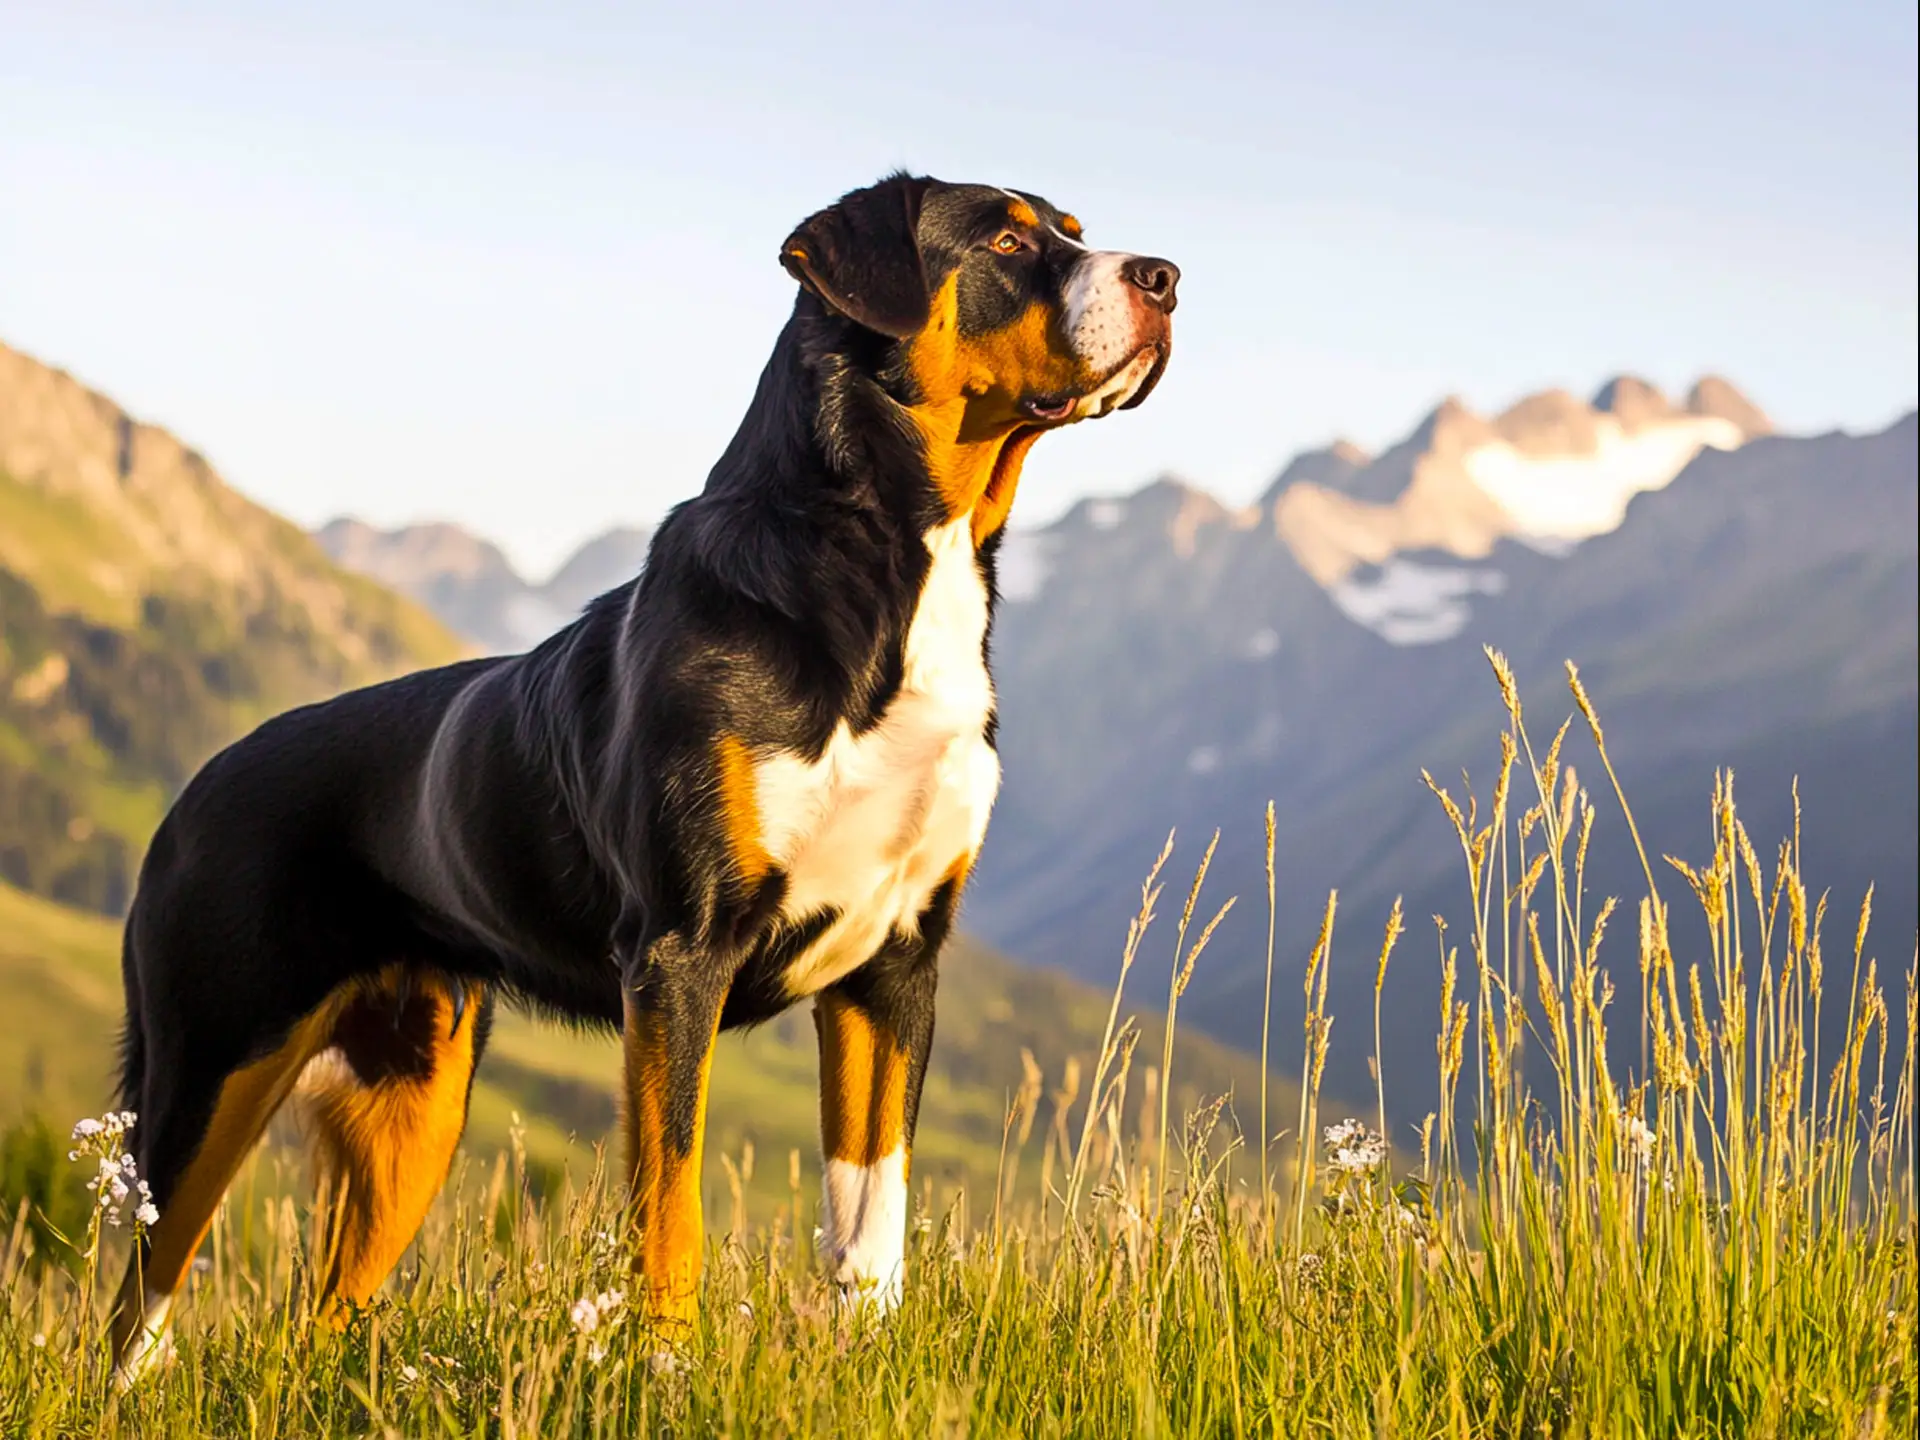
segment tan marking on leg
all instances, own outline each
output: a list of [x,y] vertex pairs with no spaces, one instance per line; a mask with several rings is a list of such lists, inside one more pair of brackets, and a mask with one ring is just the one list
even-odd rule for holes
[[[137,1250],[124,1277],[111,1326],[112,1349],[117,1366],[124,1366],[159,1343],[169,1316],[166,1300],[178,1290],[233,1177],[291,1091],[306,1063],[323,1046],[345,997],[339,992],[299,1023],[278,1050],[229,1074],[222,1084],[209,1122],[189,1163],[176,1182],[159,1219],[150,1232],[144,1263]],[[150,1311],[158,1312],[155,1322],[145,1320]]]
[[455,1026],[453,997],[440,983],[421,981],[394,1030],[395,1072],[364,1084],[350,1067],[342,1066],[314,1093],[311,1109],[319,1167],[331,1205],[317,1313],[337,1325],[374,1296],[411,1241],[445,1180],[464,1126],[482,996],[473,993]]
[[864,1010],[834,991],[823,991],[815,1001],[820,1056],[822,1147],[827,1158],[869,1167],[904,1144],[908,1055],[889,1031],[874,1025]]
[[670,1137],[671,1036],[665,1018],[640,1007],[630,994],[626,999],[623,1045],[626,1078],[626,1101],[623,1112],[630,1181],[630,1222],[636,1233],[635,1272],[645,1281],[648,1318],[659,1327],[676,1330],[690,1327],[695,1317],[704,1238],[700,1183],[711,1058],[719,1016],[707,1036],[681,1038],[706,1045],[699,1063],[691,1146],[682,1155]]

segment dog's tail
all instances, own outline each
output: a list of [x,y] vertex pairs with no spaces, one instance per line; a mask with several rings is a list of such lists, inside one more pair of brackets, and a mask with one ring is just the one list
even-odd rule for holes
[[121,1108],[137,1111],[142,1108],[147,1058],[138,948],[140,902],[137,896],[123,928],[122,975],[126,1010],[119,1045],[120,1071],[119,1097]]

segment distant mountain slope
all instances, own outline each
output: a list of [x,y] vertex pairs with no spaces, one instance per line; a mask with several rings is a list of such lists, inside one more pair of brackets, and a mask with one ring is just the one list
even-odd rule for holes
[[303,531],[229,489],[203,458],[165,430],[143,423],[64,373],[0,344],[0,878],[76,904],[114,913],[129,899],[135,864],[171,796],[206,756],[272,712],[461,653],[459,643],[427,612],[358,575],[336,568]]
[[425,605],[453,629],[492,652],[512,653],[527,649],[574,618],[588,601],[634,577],[643,565],[651,531],[625,526],[600,534],[577,549],[543,585],[522,578],[498,547],[449,523],[435,522],[384,530],[344,516],[315,531],[315,539],[339,565],[390,586]]
[[[1284,522],[1294,484],[1239,512],[1168,481],[1121,500],[1087,502],[1049,530],[1018,539],[1020,582],[995,631],[1005,785],[970,896],[970,924],[1014,955],[1072,969],[1081,962],[1085,918],[1119,906],[1171,825],[1197,846],[1215,824],[1228,827],[1215,872],[1223,890],[1261,896],[1260,809],[1270,796],[1279,805],[1283,953],[1299,963],[1330,886],[1343,892],[1335,996],[1352,1015],[1370,1007],[1371,955],[1393,895],[1405,892],[1410,916],[1463,912],[1459,860],[1447,824],[1418,778],[1423,766],[1456,788],[1463,764],[1485,790],[1504,718],[1479,645],[1505,648],[1523,680],[1540,744],[1570,711],[1560,662],[1580,661],[1652,848],[1690,855],[1702,850],[1713,767],[1733,766],[1757,842],[1768,845],[1791,825],[1789,783],[1801,776],[1812,878],[1835,885],[1836,904],[1854,907],[1870,878],[1889,960],[1910,953],[1915,915],[1916,473],[1914,417],[1876,435],[1745,439],[1759,424],[1728,387],[1702,386],[1695,400],[1712,421],[1743,425],[1737,448],[1706,445],[1671,478],[1630,471],[1619,524],[1545,545],[1509,523],[1529,503],[1548,508],[1567,471],[1547,464],[1531,476],[1542,493],[1496,509],[1504,528],[1463,547],[1440,541],[1318,576]],[[1264,926],[1237,915],[1216,941],[1188,1003],[1221,1036],[1255,1039]],[[1596,839],[1596,892],[1635,894],[1639,875],[1616,817]],[[1388,1019],[1390,1042],[1430,1056],[1432,1017],[1416,991],[1400,990]],[[1335,1077],[1364,1084],[1364,1048],[1336,1048]],[[1392,604],[1359,616],[1346,585],[1391,594]],[[1576,732],[1569,753],[1593,786],[1592,748]],[[1624,408],[1657,400],[1622,385],[1600,398]],[[1358,465],[1322,452],[1318,485]],[[1450,465],[1474,446],[1441,447]],[[1464,494],[1460,514],[1491,494]]]

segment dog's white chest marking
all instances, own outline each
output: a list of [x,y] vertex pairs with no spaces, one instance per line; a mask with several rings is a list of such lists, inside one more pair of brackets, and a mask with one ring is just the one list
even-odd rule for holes
[[930,566],[905,643],[902,683],[878,724],[857,736],[843,721],[816,761],[781,753],[757,761],[754,776],[762,845],[787,878],[782,918],[794,922],[831,908],[837,917],[788,968],[786,985],[796,997],[823,989],[872,958],[893,931],[914,935],[922,912],[943,881],[969,863],[983,839],[1000,778],[999,760],[983,734],[994,700],[983,652],[989,602],[973,548],[970,516],[927,532]]

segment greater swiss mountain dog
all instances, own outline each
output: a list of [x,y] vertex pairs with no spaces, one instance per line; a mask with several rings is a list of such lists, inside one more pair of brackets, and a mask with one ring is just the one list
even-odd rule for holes
[[705,484],[660,526],[643,572],[530,653],[428,670],[276,717],[211,760],[188,785],[153,839],[125,932],[124,1104],[138,1112],[136,1155],[161,1214],[131,1263],[113,1326],[119,1373],[129,1379],[163,1347],[171,1302],[234,1172],[283,1101],[304,1092],[332,1207],[318,1311],[336,1318],[372,1296],[410,1241],[448,1171],[496,998],[621,1032],[634,1266],[656,1325],[690,1320],[704,1243],[698,1182],[710,1055],[718,1030],[757,1023],[811,996],[818,1031],[825,1182],[822,1263],[845,1291],[888,1305],[900,1294],[910,1144],[934,1022],[936,962],[1000,783],[988,649],[998,545],[1028,450],[1049,429],[1141,404],[1166,368],[1178,270],[1168,261],[1088,247],[1076,220],[1035,195],[896,174],[813,215],[780,248],[800,291],[739,429]]

